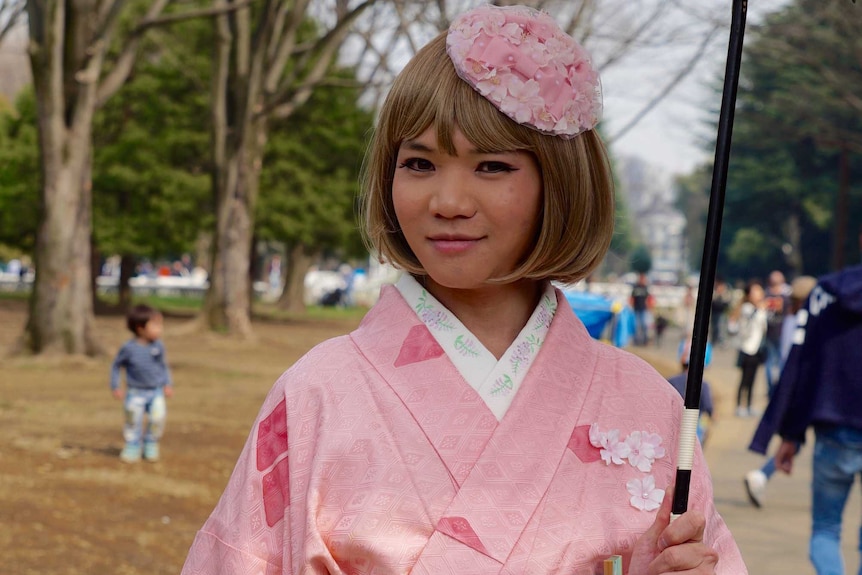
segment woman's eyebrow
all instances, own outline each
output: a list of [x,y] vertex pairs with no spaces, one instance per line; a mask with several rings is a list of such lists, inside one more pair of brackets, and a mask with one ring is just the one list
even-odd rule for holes
[[[406,140],[401,144],[400,149],[404,149],[412,151],[431,153],[435,153],[437,149],[430,146],[417,140]],[[496,155],[501,154],[517,154],[520,150],[484,150],[474,147],[467,150],[466,154],[470,156]]]
[[425,152],[431,153],[436,151],[435,149],[427,145],[416,140],[407,140],[402,143],[400,147],[407,150]]

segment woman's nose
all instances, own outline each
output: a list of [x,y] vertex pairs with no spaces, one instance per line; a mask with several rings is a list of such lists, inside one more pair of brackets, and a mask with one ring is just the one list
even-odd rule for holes
[[431,198],[429,207],[435,216],[446,218],[469,218],[476,214],[476,206],[470,184],[468,175],[458,172],[453,172],[440,178],[438,184]]

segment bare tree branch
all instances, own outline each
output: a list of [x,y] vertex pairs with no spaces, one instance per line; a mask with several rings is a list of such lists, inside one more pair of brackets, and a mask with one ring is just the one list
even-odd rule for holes
[[[98,87],[96,101],[96,106],[100,107],[114,94],[119,90],[126,81],[133,68],[142,36],[142,32],[132,34],[128,39],[119,57],[111,70]],[[159,16],[171,0],[154,0],[143,20],[154,20]]]
[[97,106],[101,106],[122,87],[133,70],[141,40],[145,32],[152,27],[163,26],[199,18],[214,17],[243,9],[251,5],[256,0],[240,0],[234,3],[217,6],[212,8],[196,10],[165,16],[160,15],[172,0],[155,0],[150,8],[132,32],[108,75],[103,79],[99,87],[97,102]]
[[226,5],[203,9],[191,10],[186,12],[157,17],[145,17],[138,25],[135,29],[135,32],[140,33],[151,27],[162,26],[184,21],[200,18],[207,18],[238,11],[254,4],[256,0],[241,0]]
[[103,0],[97,10],[97,20],[96,31],[93,35],[93,43],[101,42],[105,40],[108,35],[110,30],[126,5],[126,0]]
[[6,35],[17,25],[21,22],[21,18],[26,8],[26,0],[16,0],[6,3],[5,1],[0,8],[0,44]]
[[642,36],[653,27],[654,23],[658,21],[665,13],[669,4],[667,0],[664,0],[657,5],[652,13],[645,19],[640,24],[633,32],[629,34],[617,45],[612,53],[601,63],[597,64],[598,70],[604,70],[618,61],[625,55],[630,52],[632,45],[639,41]]
[[[291,72],[281,80],[281,87],[267,102],[260,114],[264,115],[274,112],[276,116],[283,117],[289,114],[297,107],[303,104],[310,96],[315,85],[321,81],[338,51],[350,28],[359,16],[378,0],[365,0],[342,18],[317,43],[316,49],[304,55]],[[316,56],[317,60],[305,76],[303,83],[298,87],[294,86],[299,70],[303,70],[312,53]]]
[[564,28],[569,35],[574,36],[575,32],[581,24],[587,9],[592,6],[592,0],[583,0],[578,7],[578,8],[568,23]]
[[[296,39],[299,28],[308,6],[310,0],[296,0],[293,10],[291,10],[288,23],[285,29],[284,37],[279,42],[275,57],[269,65],[269,69],[265,78],[264,90],[268,93],[275,92],[287,62],[291,55],[296,44]],[[281,33],[280,29],[277,33]]]
[[718,25],[714,25],[712,29],[706,34],[697,50],[684,66],[677,73],[651,100],[644,105],[638,113],[634,116],[619,130],[607,139],[609,145],[616,140],[621,137],[635,126],[660,102],[691,72],[694,67],[704,54],[712,39],[719,29]]

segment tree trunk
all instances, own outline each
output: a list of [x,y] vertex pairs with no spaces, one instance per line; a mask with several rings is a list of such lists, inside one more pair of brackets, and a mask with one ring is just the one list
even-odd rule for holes
[[[211,330],[224,331],[244,337],[252,337],[251,314],[251,291],[249,277],[255,205],[258,193],[263,151],[266,139],[267,122],[264,116],[256,116],[260,104],[264,48],[258,46],[256,52],[251,53],[249,9],[243,8],[230,15],[216,17],[216,49],[213,88],[213,184],[216,201],[216,229],[213,241],[213,254],[209,288],[204,303],[202,315],[204,326]],[[214,6],[221,7],[226,3],[217,1]],[[232,27],[229,18],[236,19]]]
[[279,308],[292,313],[301,313],[305,311],[304,292],[304,280],[306,275],[316,258],[316,254],[312,253],[301,243],[297,243],[290,247],[283,267],[284,287],[278,303]]
[[204,304],[204,322],[209,329],[228,332],[243,337],[252,337],[251,314],[252,293],[249,278],[254,225],[254,211],[259,185],[262,146],[257,145],[264,137],[261,133],[263,126],[259,124],[247,130],[248,143],[241,142],[235,150],[227,149],[226,160],[221,166],[217,166],[219,173],[215,179],[217,202],[216,232],[213,239],[212,264],[209,289]]
[[102,350],[95,338],[91,270],[91,183],[90,178],[92,118],[95,106],[95,89],[104,54],[103,46],[85,54],[82,47],[88,24],[74,8],[62,1],[46,1],[40,3],[28,2],[28,16],[30,23],[30,55],[36,99],[42,176],[41,213],[34,256],[36,276],[30,299],[30,313],[22,342],[25,349],[33,353],[97,354]]
[[786,251],[786,260],[792,271],[792,277],[800,277],[804,272],[804,264],[802,255],[801,228],[800,220],[798,214],[794,212],[787,220],[784,225],[785,233],[790,249]]
[[205,232],[203,231],[199,233],[195,242],[194,253],[194,257],[195,267],[199,267],[206,271],[208,276],[211,274],[212,266],[212,240],[213,236],[212,232]]
[[249,263],[249,269],[247,279],[252,302],[254,299],[254,283],[262,279],[262,271],[261,258],[258,253],[258,245],[259,241],[256,234],[252,231],[252,239],[250,244]]
[[36,276],[30,299],[30,313],[25,332],[25,348],[32,353],[60,352],[70,354],[96,355],[102,351],[95,337],[90,254],[90,238],[91,230],[90,211],[91,193],[89,185],[81,187],[80,174],[83,168],[73,154],[59,165],[46,165],[43,169],[45,180],[42,192],[44,216],[38,231],[35,255]]
[[135,256],[127,254],[121,255],[120,268],[120,272],[118,284],[118,307],[125,315],[131,307],[132,303],[132,291],[129,280],[133,277],[137,261]]
[[101,272],[101,255],[96,244],[94,235],[91,232],[90,243],[90,271],[91,291],[94,313],[99,313],[100,303],[98,295],[98,287],[97,282]]
[[839,159],[839,183],[836,201],[835,216],[836,221],[834,230],[833,241],[832,267],[833,271],[841,271],[845,266],[845,256],[849,215],[849,152],[846,143],[842,143]]

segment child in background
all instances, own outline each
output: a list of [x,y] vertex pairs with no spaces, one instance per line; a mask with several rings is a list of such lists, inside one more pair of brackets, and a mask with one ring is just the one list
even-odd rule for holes
[[[697,436],[702,446],[705,446],[711,426],[714,421],[714,409],[710,384],[706,380],[702,380]],[[682,372],[667,379],[683,398],[685,397],[691,348],[691,338],[687,338],[680,343],[678,357],[682,368]],[[707,342],[704,361],[704,369],[711,363],[712,345]]]
[[592,339],[552,280],[570,285],[588,276],[604,258],[614,231],[613,180],[606,152],[596,130],[601,103],[599,79],[587,53],[547,15],[528,8],[484,6],[467,12],[416,54],[396,79],[381,110],[367,158],[364,185],[365,230],[374,253],[405,271],[396,285],[385,287],[357,330],[317,346],[280,377],[265,400],[223,496],[194,540],[183,571],[185,575],[380,573],[390,575],[579,574],[600,572],[607,557],[621,554],[625,574],[743,575],[747,572],[733,538],[715,508],[708,470],[699,447],[695,447],[688,512],[669,522],[683,400],[652,367],[630,354]]
[[[121,347],[112,364],[110,382],[112,394],[116,399],[124,399],[125,423],[123,433],[125,443],[119,458],[125,462],[137,462],[143,457],[149,461],[157,461],[159,457],[159,442],[164,430],[166,415],[166,397],[170,398],[173,394],[171,375],[166,362],[164,346],[160,339],[163,331],[163,315],[149,306],[141,304],[132,307],[127,316],[127,327],[135,335]],[[126,389],[125,398],[120,387],[121,369],[126,371]],[[148,421],[144,432],[144,419],[145,415]]]

